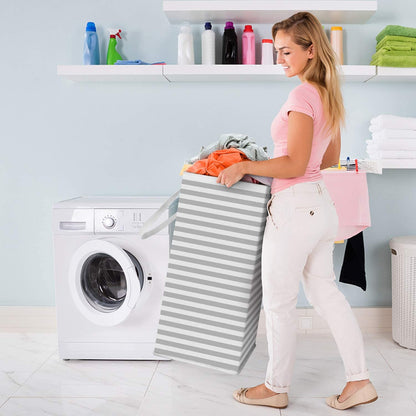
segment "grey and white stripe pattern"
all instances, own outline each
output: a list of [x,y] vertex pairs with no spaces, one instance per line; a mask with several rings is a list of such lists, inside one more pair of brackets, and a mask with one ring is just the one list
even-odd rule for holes
[[266,216],[266,204],[270,195],[270,187],[241,181],[230,188],[217,184],[216,177],[185,173],[183,177],[166,281],[154,354],[204,366],[212,367],[234,374],[240,371],[254,349],[262,296],[261,277],[261,248]]

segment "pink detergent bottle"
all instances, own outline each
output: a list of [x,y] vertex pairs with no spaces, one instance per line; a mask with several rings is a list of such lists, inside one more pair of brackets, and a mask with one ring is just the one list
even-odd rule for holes
[[255,36],[251,25],[246,25],[242,37],[242,44],[243,64],[251,65],[255,65]]

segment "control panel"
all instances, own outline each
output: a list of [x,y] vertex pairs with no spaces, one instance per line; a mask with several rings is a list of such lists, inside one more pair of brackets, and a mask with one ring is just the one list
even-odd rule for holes
[[[94,223],[95,233],[135,233],[139,232],[143,225],[156,211],[156,209],[146,208],[137,209],[129,208],[127,209],[94,209]],[[167,212],[159,218],[156,225],[162,222],[168,218],[168,212]],[[168,232],[167,227],[159,233],[167,234]]]

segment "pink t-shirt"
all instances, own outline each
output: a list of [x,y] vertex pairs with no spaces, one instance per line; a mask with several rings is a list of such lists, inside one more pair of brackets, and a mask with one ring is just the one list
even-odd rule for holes
[[311,84],[304,82],[291,91],[287,100],[273,121],[271,127],[271,135],[275,145],[273,158],[287,155],[288,115],[290,111],[295,111],[303,113],[309,116],[313,119],[313,138],[310,158],[304,175],[300,177],[282,179],[278,178],[274,178],[272,183],[271,192],[275,193],[287,188],[297,183],[318,181],[322,179],[320,168],[323,156],[327,148],[330,141],[330,137],[325,126],[325,121],[322,102],[318,90]]

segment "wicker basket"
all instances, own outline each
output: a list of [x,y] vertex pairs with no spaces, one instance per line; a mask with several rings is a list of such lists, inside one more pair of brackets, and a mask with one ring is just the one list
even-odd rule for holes
[[416,349],[416,236],[395,237],[390,241],[390,245],[392,256],[392,335],[394,340],[401,346],[412,349]]

